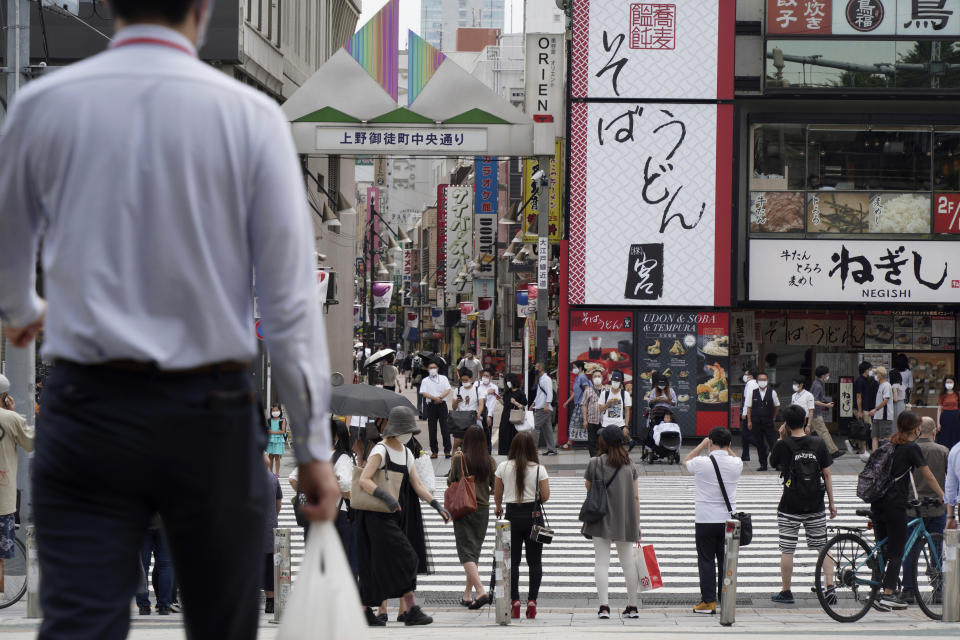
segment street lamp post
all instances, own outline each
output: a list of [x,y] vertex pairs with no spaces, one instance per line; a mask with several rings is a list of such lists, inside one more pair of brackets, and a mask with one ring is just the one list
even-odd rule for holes
[[375,328],[373,320],[374,301],[373,296],[374,269],[375,257],[379,254],[374,245],[374,238],[380,236],[375,233],[374,224],[375,219],[379,219],[381,223],[389,233],[398,239],[393,242],[393,247],[410,243],[411,241],[402,228],[398,228],[396,234],[374,205],[367,208],[370,214],[367,223],[366,249],[365,253],[368,260],[367,276],[364,280],[364,293],[365,297],[364,312],[364,324],[363,333],[368,346],[372,346],[375,336]]

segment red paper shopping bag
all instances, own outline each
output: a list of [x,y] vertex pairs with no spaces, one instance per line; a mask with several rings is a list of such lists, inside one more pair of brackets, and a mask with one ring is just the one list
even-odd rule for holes
[[641,592],[664,587],[661,574],[653,544],[642,544],[635,548],[635,563],[639,581],[639,589]]

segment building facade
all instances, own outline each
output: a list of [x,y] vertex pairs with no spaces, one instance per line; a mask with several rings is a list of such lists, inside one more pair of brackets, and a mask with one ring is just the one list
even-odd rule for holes
[[505,24],[505,0],[421,0],[421,24],[420,33],[425,40],[441,51],[454,51],[456,47],[456,32],[458,28],[490,28],[504,30]]

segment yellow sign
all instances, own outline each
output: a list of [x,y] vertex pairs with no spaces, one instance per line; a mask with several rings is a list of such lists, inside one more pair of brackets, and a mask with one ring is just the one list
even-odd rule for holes
[[[559,243],[562,236],[562,173],[563,151],[562,140],[558,138],[555,142],[555,157],[549,164],[550,189],[549,224],[549,239],[551,243]],[[536,159],[524,159],[523,164],[523,202],[530,200],[522,214],[523,243],[537,243],[537,236],[538,199],[534,196],[531,201],[532,191],[531,186],[533,174],[533,169],[536,164]]]

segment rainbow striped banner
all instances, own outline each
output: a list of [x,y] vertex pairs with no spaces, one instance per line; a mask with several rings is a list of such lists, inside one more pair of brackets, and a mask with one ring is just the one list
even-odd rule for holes
[[347,43],[344,47],[352,56],[384,89],[394,100],[398,100],[399,42],[399,0],[389,0]]
[[444,54],[411,30],[409,30],[408,41],[408,107],[412,104],[421,91],[434,74],[446,57]]

